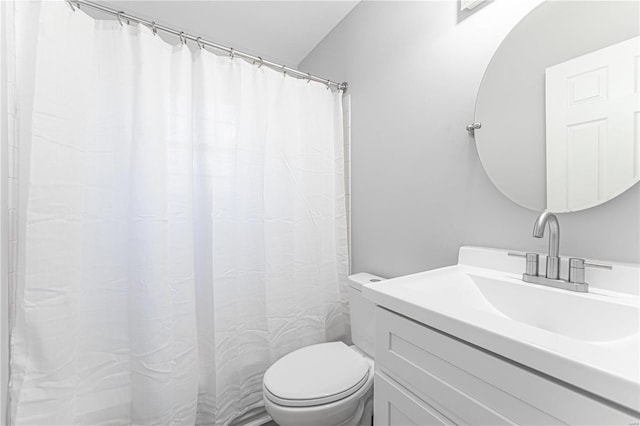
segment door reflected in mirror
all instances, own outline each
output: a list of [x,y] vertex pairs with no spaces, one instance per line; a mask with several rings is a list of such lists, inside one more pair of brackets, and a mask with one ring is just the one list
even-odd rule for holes
[[636,37],[629,40],[609,46],[553,66],[546,69],[546,141],[547,209],[556,212],[576,211],[598,205],[620,194],[638,181],[639,147],[638,121],[640,108],[638,88],[640,88],[639,55],[640,38]]

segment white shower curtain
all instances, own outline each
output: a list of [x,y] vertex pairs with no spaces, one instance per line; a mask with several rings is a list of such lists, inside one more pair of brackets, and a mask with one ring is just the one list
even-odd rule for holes
[[151,425],[226,424],[241,414],[262,405],[261,377],[270,363],[299,346],[348,338],[346,295],[347,254],[341,97],[321,85],[287,77],[270,69],[182,45],[170,46],[144,26],[96,21],[60,2],[18,5],[16,11],[19,78],[20,157],[19,260],[11,350],[11,417],[16,424],[138,424]]

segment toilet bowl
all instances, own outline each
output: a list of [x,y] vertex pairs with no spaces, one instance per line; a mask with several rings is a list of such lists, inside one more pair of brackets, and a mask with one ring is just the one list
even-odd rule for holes
[[276,423],[282,426],[368,426],[372,425],[373,405],[373,378],[374,374],[373,347],[373,323],[374,305],[361,296],[362,284],[382,279],[371,274],[361,273],[349,277],[349,295],[352,337],[355,345],[349,346],[341,342],[322,343],[301,348],[288,354],[277,361],[266,371],[263,381],[263,398],[266,410]]

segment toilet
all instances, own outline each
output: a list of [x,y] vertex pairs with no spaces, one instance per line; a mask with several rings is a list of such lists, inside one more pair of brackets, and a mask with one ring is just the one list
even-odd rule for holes
[[266,410],[273,420],[281,426],[371,426],[373,411],[373,387],[374,365],[373,357],[374,305],[362,296],[362,286],[367,283],[379,281],[383,279],[367,273],[360,273],[349,276],[349,289],[348,289],[353,346],[348,346],[342,342],[331,342],[307,346],[291,352],[274,363],[265,373],[263,381],[263,398]]

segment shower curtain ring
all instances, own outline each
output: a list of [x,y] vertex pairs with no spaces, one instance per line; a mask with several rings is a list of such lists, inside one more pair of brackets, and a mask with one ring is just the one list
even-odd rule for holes
[[283,77],[286,77],[287,76],[287,72],[285,64],[284,66],[283,64],[282,69]]
[[152,21],[151,24],[151,29],[154,36],[158,35],[157,34],[156,24],[155,21]]
[[183,31],[182,30],[179,34],[180,43],[184,45],[188,44],[187,43],[187,40]]
[[326,89],[329,90],[330,90],[330,80],[326,80]]
[[230,48],[229,55],[229,56],[232,61],[235,57],[235,50],[232,48]]
[[311,82],[311,74],[309,73],[307,73],[307,77],[306,81],[307,79],[307,84]]
[[260,60],[260,64],[258,65],[258,69],[262,67],[264,63],[263,59],[261,59],[263,58],[259,56],[258,59]]
[[122,11],[118,11],[116,15],[119,23],[122,28],[123,24],[121,14],[125,12]]
[[204,49],[204,45],[201,41],[201,37],[197,37],[196,42],[197,46],[201,49]]
[[77,11],[76,10],[71,0],[66,0],[66,2],[73,12]]

